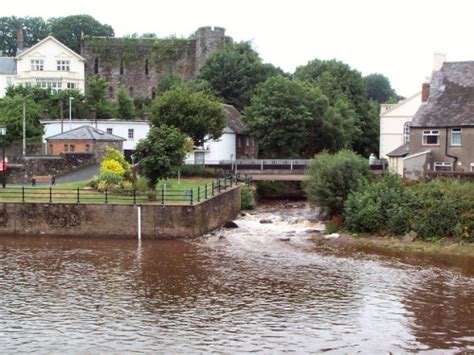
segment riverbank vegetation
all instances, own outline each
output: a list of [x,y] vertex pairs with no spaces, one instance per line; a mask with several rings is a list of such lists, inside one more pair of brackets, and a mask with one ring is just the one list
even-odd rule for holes
[[335,154],[323,153],[316,156],[308,167],[309,180],[303,186],[310,202],[317,206],[341,227],[352,233],[363,233],[381,235],[403,236],[410,232],[412,240],[436,241],[445,238],[453,238],[458,241],[474,241],[474,183],[451,180],[438,180],[426,182],[406,183],[399,175],[388,174],[376,181],[370,178],[367,161],[350,151],[341,151]]

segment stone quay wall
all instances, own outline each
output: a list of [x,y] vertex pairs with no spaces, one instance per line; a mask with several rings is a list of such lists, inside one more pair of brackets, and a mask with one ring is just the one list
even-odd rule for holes
[[74,204],[14,203],[6,203],[0,204],[0,236],[24,235],[31,236],[60,236],[116,238],[137,238],[138,216],[138,205],[141,209],[142,239],[157,239],[195,238],[220,227],[229,220],[234,220],[240,210],[240,187],[236,186],[214,197],[194,205],[163,205],[155,204],[133,205],[99,204]]

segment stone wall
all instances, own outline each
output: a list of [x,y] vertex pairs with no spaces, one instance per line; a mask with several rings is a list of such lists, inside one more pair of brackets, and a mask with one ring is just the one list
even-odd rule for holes
[[25,157],[18,159],[17,164],[11,164],[7,170],[9,183],[16,183],[20,184],[29,183],[33,176],[43,176],[48,175],[53,176],[60,176],[73,171],[81,167],[87,166],[96,163],[96,159],[93,153],[67,153],[60,156],[37,156]]
[[162,77],[172,74],[187,80],[196,77],[200,69],[210,54],[216,50],[224,48],[225,36],[225,29],[217,27],[203,27],[198,29],[192,39],[180,39],[176,38],[162,39],[116,38],[108,38],[98,37],[86,38],[82,41],[81,54],[86,60],[85,71],[86,80],[97,75],[104,77],[109,83],[108,94],[110,98],[115,99],[118,91],[122,86],[131,97],[148,97],[153,98],[157,93],[157,86]]
[[[127,205],[81,204],[3,203],[0,207],[0,236],[24,235],[35,236],[47,235],[53,236],[98,237],[137,238],[137,205]],[[178,205],[165,206],[149,204],[141,205],[142,223],[142,238],[155,239],[190,238],[198,237],[223,225],[226,221],[234,219],[240,211],[240,187],[234,187],[212,198],[192,206]]]

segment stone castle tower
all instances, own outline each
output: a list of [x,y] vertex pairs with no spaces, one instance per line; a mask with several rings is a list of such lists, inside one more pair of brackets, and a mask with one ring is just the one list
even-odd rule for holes
[[200,27],[190,39],[179,39],[175,38],[159,39],[115,38],[94,37],[90,38],[84,38],[82,42],[81,55],[86,59],[85,72],[86,82],[91,76],[100,75],[109,82],[108,93],[109,98],[114,99],[120,87],[124,88],[131,97],[145,97],[154,98],[157,94],[157,85],[164,76],[172,74],[187,80],[197,76],[201,67],[212,52],[224,48],[225,38],[225,29],[218,27]]

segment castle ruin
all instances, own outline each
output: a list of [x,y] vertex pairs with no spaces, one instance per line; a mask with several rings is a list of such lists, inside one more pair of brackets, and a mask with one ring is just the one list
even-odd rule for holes
[[97,75],[104,77],[109,82],[108,93],[109,98],[114,99],[120,87],[124,88],[131,97],[145,97],[154,98],[157,94],[157,86],[160,80],[165,76],[173,74],[187,80],[195,78],[206,60],[212,52],[224,48],[225,38],[225,29],[218,27],[200,27],[190,39],[169,38],[165,39],[147,38],[116,38],[94,37],[82,39],[81,54],[86,60],[85,69],[86,80]]

